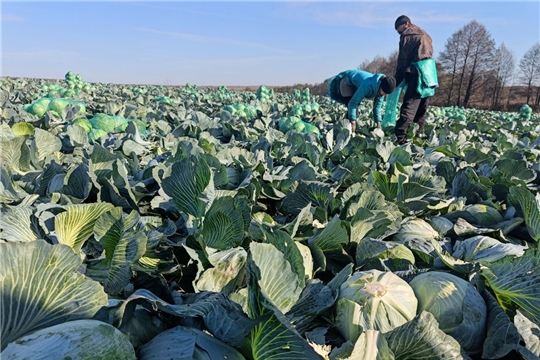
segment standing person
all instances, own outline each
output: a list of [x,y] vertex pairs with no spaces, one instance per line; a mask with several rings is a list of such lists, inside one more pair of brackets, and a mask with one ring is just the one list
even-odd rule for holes
[[400,117],[396,123],[395,132],[398,144],[404,144],[407,140],[407,132],[410,126],[413,122],[418,124],[418,128],[415,137],[424,137],[424,124],[429,102],[429,97],[434,95],[434,88],[438,86],[435,63],[432,58],[433,52],[432,39],[423,29],[411,23],[409,17],[402,15],[395,20],[395,29],[400,35],[399,50],[395,76],[396,82],[399,86],[404,80],[407,86],[400,111]]
[[364,98],[373,99],[373,119],[380,129],[382,118],[381,112],[384,96],[393,92],[396,87],[396,80],[392,77],[388,77],[383,74],[373,74],[367,71],[353,69],[355,70],[345,70],[330,80],[327,95],[336,101],[348,106],[347,117],[351,123],[352,133],[356,131],[357,109],[358,106]]

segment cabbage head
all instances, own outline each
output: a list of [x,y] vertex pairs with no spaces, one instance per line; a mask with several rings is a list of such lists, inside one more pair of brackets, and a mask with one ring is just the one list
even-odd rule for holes
[[335,324],[337,328],[347,340],[355,342],[362,332],[368,330],[376,330],[385,333],[413,319],[417,313],[418,301],[410,285],[392,272],[385,272],[373,269],[368,271],[359,271],[352,274],[350,278],[341,285],[340,292],[336,305],[336,315]]
[[94,115],[94,117],[89,120],[89,121],[94,129],[101,130],[107,133],[111,132],[115,130],[116,124],[115,119],[111,116],[101,113],[99,113]]
[[419,274],[410,283],[418,300],[418,312],[425,311],[432,313],[438,322],[441,330],[456,339],[467,353],[474,354],[481,352],[485,337],[487,318],[487,307],[479,292],[468,282],[452,274],[436,271]]

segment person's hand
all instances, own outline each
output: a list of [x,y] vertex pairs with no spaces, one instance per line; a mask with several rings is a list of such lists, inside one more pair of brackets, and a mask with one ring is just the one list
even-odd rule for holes
[[356,121],[354,120],[352,120],[350,121],[351,125],[351,133],[354,134],[356,130]]

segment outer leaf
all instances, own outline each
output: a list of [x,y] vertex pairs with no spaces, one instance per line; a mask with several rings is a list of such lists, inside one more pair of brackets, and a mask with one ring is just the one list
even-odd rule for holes
[[44,167],[41,175],[38,179],[38,187],[34,192],[42,196],[46,196],[48,187],[50,182],[56,175],[63,174],[64,168],[53,160]]
[[133,360],[137,359],[134,349],[127,336],[109,324],[94,320],[75,320],[45,328],[24,336],[9,344],[7,348],[2,352],[2,359],[6,360],[27,359],[37,360],[60,359],[102,359]]
[[39,161],[44,160],[48,155],[52,154],[57,151],[60,151],[62,147],[62,143],[60,139],[51,133],[36,127],[35,132],[34,139],[32,143],[32,148],[35,148],[37,151],[37,156]]
[[487,337],[483,345],[482,359],[501,359],[513,350],[517,350],[520,345],[521,337],[516,326],[512,323],[507,315],[497,302],[495,298],[485,289],[482,294],[488,310]]
[[314,205],[326,209],[332,197],[332,187],[326,184],[320,182],[306,181],[300,181],[298,186],[294,191],[290,191],[283,200],[283,203],[289,213],[296,215],[310,202]]
[[214,186],[212,178],[212,171],[204,161],[198,161],[193,157],[189,157],[175,163],[170,167],[170,175],[162,180],[162,186],[165,193],[171,197],[175,205],[180,211],[198,218],[202,218],[213,202],[214,196]]
[[481,273],[493,291],[500,305],[506,310],[510,309],[513,304],[517,305],[536,322],[540,323],[540,249],[528,249],[524,255],[518,258],[506,257],[496,262],[489,264],[489,268],[482,269]]
[[8,204],[19,200],[25,197],[27,194],[23,191],[15,184],[11,175],[6,169],[0,159],[0,201]]
[[0,217],[0,239],[13,242],[25,242],[37,240],[39,236],[33,230],[33,209],[29,206],[16,206],[12,207],[7,204],[2,210]]
[[245,232],[249,225],[249,205],[245,198],[239,198],[223,197],[215,200],[209,210],[204,220],[201,236],[202,241],[206,246],[220,250],[226,250],[240,245],[244,237]]
[[296,246],[295,241],[285,232],[281,230],[273,230],[263,226],[263,230],[265,242],[271,244],[283,254],[284,258],[290,265],[294,273],[296,273],[298,280],[298,286],[302,289],[305,285],[306,270],[304,266],[304,259],[298,246]]
[[388,160],[389,163],[392,164],[398,162],[404,166],[411,166],[412,164],[411,160],[410,159],[410,154],[405,150],[400,147],[395,147],[392,151]]
[[394,360],[395,358],[393,353],[388,346],[387,342],[380,332],[375,330],[367,330],[360,335],[354,346],[354,348],[350,356],[347,360]]
[[75,252],[79,252],[83,244],[91,236],[94,225],[98,218],[102,216],[106,212],[112,209],[113,205],[106,203],[93,203],[87,204],[69,205],[65,207],[66,211],[57,215],[54,219],[55,230],[58,242],[70,246]]
[[[302,359],[309,360],[313,359],[322,360],[321,356],[317,354],[307,341],[302,338],[278,309],[268,304],[265,299],[258,284],[260,281],[261,275],[259,269],[250,258],[248,261],[248,311],[251,318],[259,318],[260,322],[251,331],[249,338],[249,349],[245,349],[253,360],[293,360]],[[269,244],[260,244],[270,246]]]
[[202,275],[197,282],[197,287],[199,291],[207,291],[220,292],[230,282],[237,277],[240,271],[244,269],[247,259],[247,253],[243,248],[239,247],[237,248],[230,249],[223,251],[217,251],[209,254],[208,259],[214,267],[206,270]]
[[26,136],[20,136],[9,140],[4,140],[0,141],[0,163],[17,173],[24,174],[30,170],[30,151],[26,143]]
[[64,179],[63,193],[67,195],[77,199],[84,200],[89,196],[92,186],[91,180],[88,172],[89,170],[87,163],[83,163],[71,168],[67,173]]
[[514,323],[518,331],[524,339],[527,349],[540,358],[540,325],[534,322],[527,316],[518,310],[516,315],[514,318]]
[[535,196],[528,190],[520,187],[515,186],[510,188],[509,202],[519,204],[519,206],[524,215],[525,223],[527,225],[527,229],[532,238],[537,241],[540,241],[540,193]]
[[157,309],[177,317],[201,317],[209,331],[215,336],[221,340],[238,347],[244,342],[247,335],[255,324],[255,320],[250,320],[244,313],[241,307],[221,293],[204,292],[197,294],[185,294],[185,295],[173,293],[177,298],[175,302],[179,304],[170,304],[164,301],[147,290],[139,289],[130,296],[121,306],[116,313],[117,328],[121,328],[130,322],[137,305],[141,305],[150,311],[154,311]]
[[297,303],[292,307],[287,316],[298,331],[302,333],[309,327],[314,318],[333,305],[335,299],[330,288],[318,280],[314,280],[305,287]]
[[62,245],[51,245],[42,240],[38,240],[27,243],[0,243],[0,263],[1,313],[1,338],[2,350],[10,342],[33,331],[57,324],[72,320],[91,318],[103,306],[107,306],[107,296],[100,284],[89,279],[77,271],[83,261],[69,247]]
[[284,254],[271,244],[251,243],[250,248],[254,263],[259,269],[260,273],[259,286],[264,297],[283,313],[287,313],[299,299],[302,289],[299,282],[298,276],[293,270],[290,263],[285,259]]
[[105,251],[105,260],[93,267],[88,268],[88,275],[103,284],[106,292],[111,295],[115,295],[121,292],[129,282],[132,276],[131,266],[143,255],[146,249],[147,241],[147,237],[143,230],[144,224],[140,222],[138,214],[134,211],[124,217],[121,209],[115,207],[114,211],[106,213],[96,221],[94,228],[95,237],[102,245]]
[[371,176],[375,185],[376,185],[378,189],[384,196],[386,200],[391,201],[395,200],[398,194],[398,182],[391,182],[390,178],[387,174],[374,170],[371,172]]
[[384,335],[390,348],[394,354],[396,359],[405,360],[438,360],[442,359],[453,360],[470,359],[460,347],[459,343],[450,336],[445,334],[438,326],[437,322],[431,313],[423,311],[412,320]]
[[216,338],[194,328],[181,326],[177,326],[158,335],[149,342],[141,347],[140,352],[140,359],[165,360],[189,360],[222,359],[243,360],[245,359],[237,350]]
[[523,160],[506,159],[502,159],[497,161],[494,165],[493,174],[498,175],[499,173],[504,177],[509,180],[517,179],[521,180],[525,182],[530,182],[536,178],[536,173],[533,171],[527,168],[527,161]]
[[309,240],[309,244],[312,244],[320,248],[323,252],[332,251],[342,251],[342,245],[349,243],[349,237],[345,227],[342,222],[337,215],[327,224],[327,225],[322,231]]

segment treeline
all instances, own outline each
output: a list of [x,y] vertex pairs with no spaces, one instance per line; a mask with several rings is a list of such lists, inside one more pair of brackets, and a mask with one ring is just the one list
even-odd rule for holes
[[[522,105],[526,103],[536,111],[540,111],[540,43],[536,43],[517,61],[512,53],[503,42],[498,46],[485,26],[474,19],[449,37],[442,51],[436,57],[440,85],[430,103],[437,106],[451,106],[480,108],[490,110],[516,111]],[[357,68],[374,73],[394,74],[398,54],[397,50],[386,56],[377,56],[373,59],[363,61]],[[325,95],[327,90],[327,84],[323,83],[316,84],[296,84],[292,86],[278,87],[273,88],[278,92],[290,92],[294,89],[310,88],[312,94]]]

